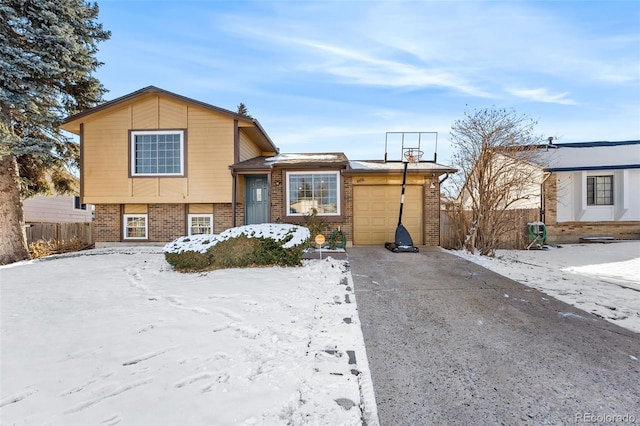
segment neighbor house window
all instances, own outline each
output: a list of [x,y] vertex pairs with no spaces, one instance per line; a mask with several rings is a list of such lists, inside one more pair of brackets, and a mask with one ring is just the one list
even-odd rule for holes
[[149,176],[153,175],[180,176],[184,174],[184,131],[180,130],[173,130],[169,131],[131,131],[131,168],[133,176]]
[[587,205],[613,205],[613,175],[606,175],[604,176],[587,176]]
[[287,175],[287,199],[288,215],[307,215],[312,213],[315,208],[318,215],[339,215],[340,211],[339,172],[289,172]]
[[147,214],[124,214],[124,239],[147,239],[148,231],[148,218]]
[[208,234],[213,234],[213,214],[188,214],[189,228],[189,235]]
[[86,204],[83,203],[82,204],[79,196],[74,196],[74,208],[78,210],[86,210],[87,208]]

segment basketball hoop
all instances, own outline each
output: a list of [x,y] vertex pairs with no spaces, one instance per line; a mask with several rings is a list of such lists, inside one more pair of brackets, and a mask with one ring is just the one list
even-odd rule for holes
[[410,148],[411,149],[406,149],[403,155],[406,161],[410,163],[418,163],[422,157],[423,156],[423,152],[422,151],[418,149]]

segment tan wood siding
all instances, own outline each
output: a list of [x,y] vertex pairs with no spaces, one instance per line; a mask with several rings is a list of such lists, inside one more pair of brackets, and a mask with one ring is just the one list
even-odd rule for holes
[[239,152],[240,150],[240,161],[244,161],[260,156],[262,153],[261,149],[241,130],[240,133]]
[[148,213],[148,205],[144,204],[127,204],[125,205],[124,206],[124,214],[144,214]]
[[188,122],[188,106],[173,99],[166,99],[160,98],[159,105],[159,121],[160,119],[159,127],[163,129],[182,129],[187,128]]
[[102,202],[118,202],[124,197],[130,196],[131,186],[128,176],[129,168],[129,136],[128,131],[131,120],[131,109],[126,107],[105,115],[100,115],[92,120],[84,122],[83,150],[83,163],[82,176],[84,187],[84,202],[96,204]]
[[188,213],[191,214],[212,214],[213,212],[213,204],[190,204],[188,208]]
[[[84,202],[96,204],[103,203],[230,203],[232,199],[232,178],[229,167],[233,162],[234,142],[234,122],[232,117],[165,97],[154,95],[141,98],[127,106],[87,118],[84,124],[83,147],[83,164]],[[173,177],[129,177],[130,145],[129,130],[185,129],[185,144],[186,174],[185,178]],[[250,146],[251,142],[247,140],[244,145]]]
[[136,103],[132,105],[132,121],[131,123],[132,129],[159,129],[159,122],[158,99],[156,96],[141,99]]
[[187,178],[165,178],[163,179],[158,179],[159,183],[159,196],[163,198],[168,198],[173,199],[180,198],[185,199],[188,191],[187,186]]
[[188,201],[197,203],[202,202],[227,203],[232,201],[232,178],[229,166],[233,163],[234,145],[233,122],[231,118],[196,107],[189,107],[187,170],[189,182],[189,194]]
[[[353,189],[354,195],[354,231],[353,242],[357,245],[375,245],[394,241],[398,218],[401,195],[401,187],[396,185],[354,185]],[[423,185],[406,185],[402,222],[411,235],[415,245],[422,245],[423,236]]]

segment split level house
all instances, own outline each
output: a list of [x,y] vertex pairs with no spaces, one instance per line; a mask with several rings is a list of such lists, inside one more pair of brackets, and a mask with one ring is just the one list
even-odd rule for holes
[[[640,140],[608,142],[552,143],[551,139],[548,144],[539,145],[532,150],[506,150],[493,157],[493,170],[506,166],[514,173],[523,173],[530,177],[529,181],[516,189],[509,199],[508,209],[539,209],[539,221],[545,223],[548,242],[577,242],[584,238],[601,237],[620,239],[640,239]],[[469,201],[469,190],[466,185],[460,196],[463,206]]]
[[[257,119],[150,86],[67,118],[61,128],[79,136],[81,157],[80,174],[80,195],[82,203],[95,205],[94,238],[97,246],[121,243],[150,242],[167,242],[181,236],[203,233],[218,233],[235,226],[273,222],[304,224],[313,210],[328,226],[327,234],[339,229],[347,236],[347,244],[370,245],[393,241],[398,215],[403,169],[402,161],[351,161],[342,153],[281,153]],[[435,159],[409,165],[403,216],[403,223],[411,234],[416,245],[439,245],[439,216],[440,176],[456,170],[436,163]]]

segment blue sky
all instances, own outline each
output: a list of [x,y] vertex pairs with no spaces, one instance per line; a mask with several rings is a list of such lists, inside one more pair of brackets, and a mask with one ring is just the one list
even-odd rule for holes
[[[447,164],[452,153],[448,140],[450,126],[468,110],[494,107],[511,109],[537,120],[536,130],[542,137],[554,136],[561,142],[640,139],[640,2],[634,0],[614,1],[310,1],[296,0],[216,1],[100,0],[100,21],[113,37],[100,45],[99,59],[105,63],[96,74],[108,91],[107,101],[151,85],[234,111],[241,101],[259,121],[282,152],[345,152],[350,159],[383,159],[386,132],[438,131],[438,162]],[[424,149],[430,157],[432,142]]]

